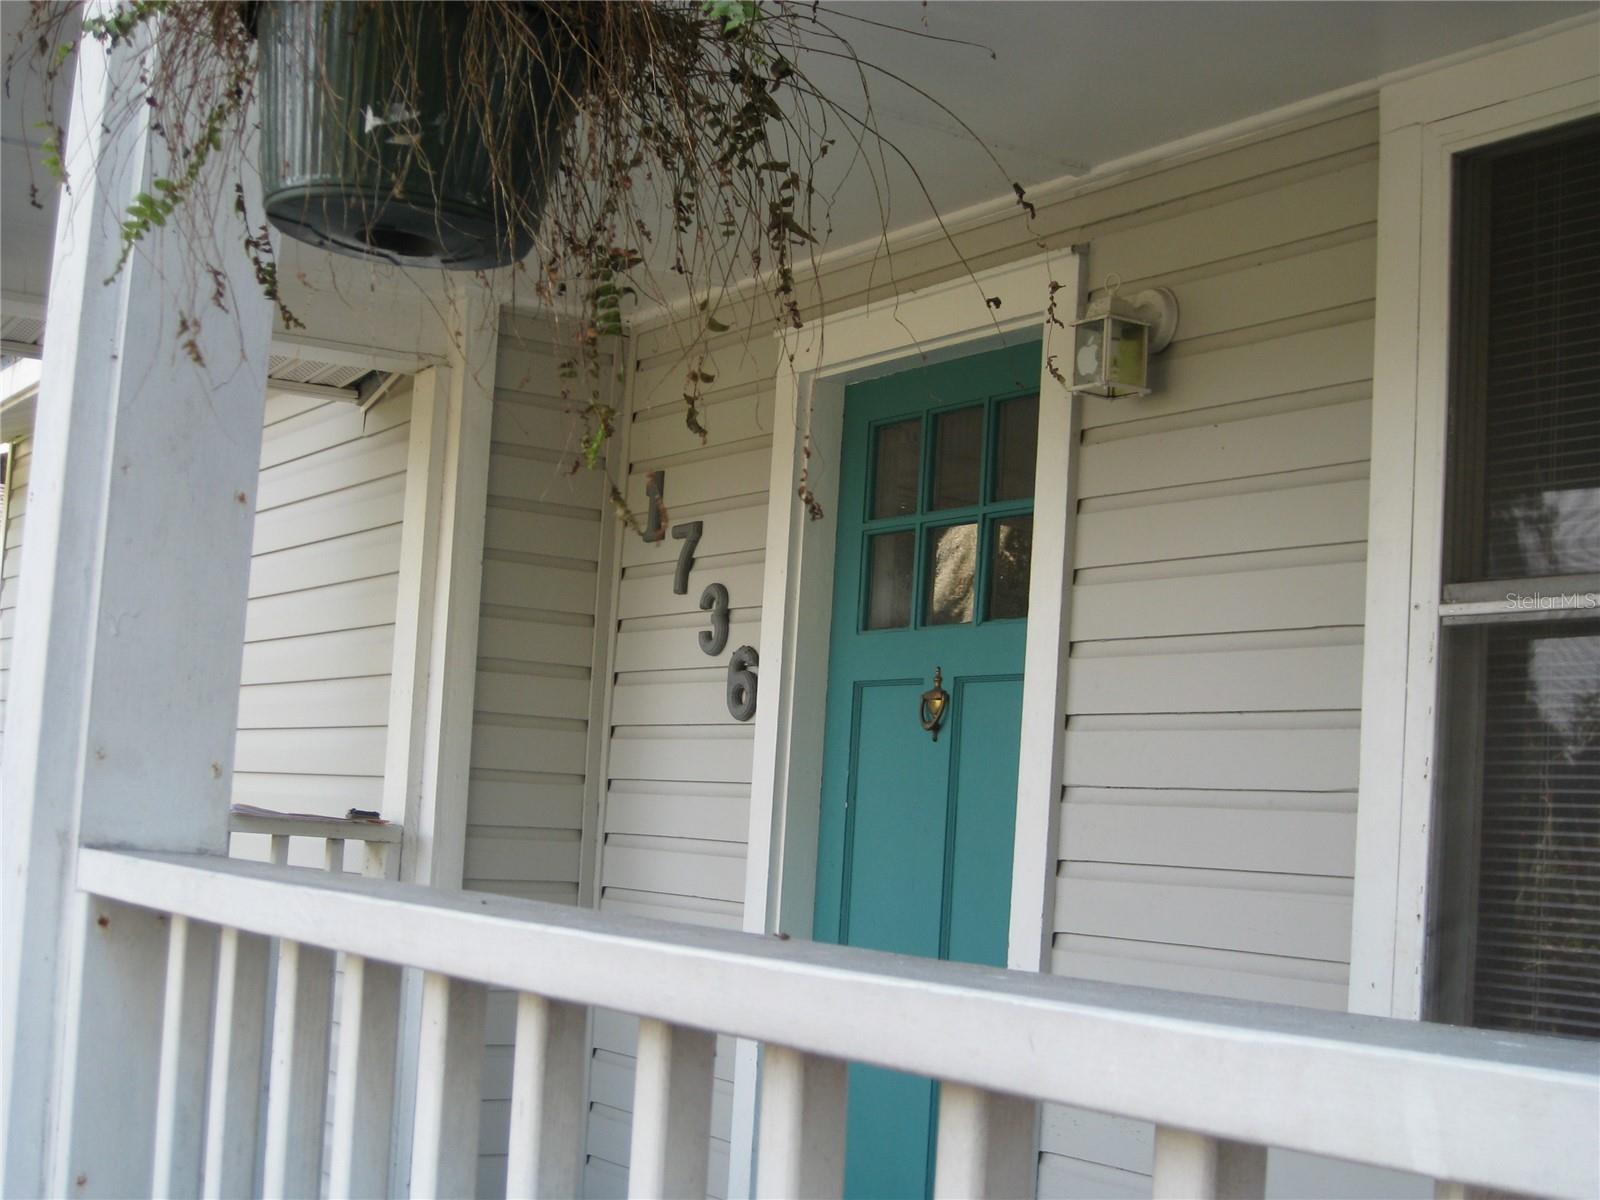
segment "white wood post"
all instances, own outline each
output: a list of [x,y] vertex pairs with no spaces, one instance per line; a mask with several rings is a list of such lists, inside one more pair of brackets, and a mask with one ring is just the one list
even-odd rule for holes
[[[493,409],[492,393],[499,332],[497,313],[485,291],[453,286],[450,295],[449,366],[419,372],[414,389],[403,526],[383,804],[384,817],[403,822],[404,842],[399,848],[399,879],[442,888],[460,888],[463,874],[484,534]],[[409,1134],[414,1122],[422,978],[412,970],[403,978],[394,1122],[397,1133]],[[392,1164],[393,1189],[404,1192],[411,1161],[403,1136],[396,1136]]]
[[217,957],[216,1003],[208,1095],[202,1194],[210,1200],[255,1194],[263,1077],[262,1067],[267,1015],[270,940],[227,927],[221,931]]
[[482,985],[430,972],[424,978],[409,1194],[416,1200],[473,1196],[476,1188],[485,1015],[487,991]]
[[[1024,672],[1014,850],[1007,966],[1015,970],[1050,971],[1054,928],[1054,913],[1064,759],[1063,727],[1070,665],[1070,637],[1083,402],[1053,378],[1048,357],[1071,358],[1072,333],[1046,324],[1040,387],[1033,554]],[[1062,289],[1063,321],[1073,320],[1081,292],[1083,257],[1077,254],[1055,266]]]
[[216,963],[217,929],[174,915],[170,919],[156,1107],[155,1158],[151,1186],[152,1195],[181,1199],[200,1195],[207,1062],[211,1044],[211,1024]]
[[[3,904],[8,932],[3,949],[3,1191],[10,1195],[129,1195],[151,1186],[160,1005],[167,940],[166,924],[75,894],[75,851],[82,844],[225,853],[235,718],[269,337],[269,309],[245,257],[220,170],[204,177],[185,217],[226,284],[226,311],[210,301],[211,279],[194,261],[194,241],[178,221],[143,241],[119,274],[120,222],[130,201],[162,170],[144,112],[110,114],[117,80],[133,70],[134,45],[108,52],[95,38],[78,41],[74,104],[63,158],[73,186],[60,205],[34,451],[5,739]],[[193,227],[217,213],[216,237]],[[190,361],[182,344],[190,336],[203,367]]]
[[388,1194],[401,975],[399,967],[354,955],[344,955],[340,1003],[340,1027],[334,1089],[330,1158],[329,1197],[382,1197]]
[[581,1006],[552,1001],[528,992],[519,994],[514,1048],[506,1195],[510,1198],[575,1196],[580,1192],[587,1052],[587,1010]]
[[636,1200],[703,1200],[706,1191],[716,1035],[647,1018],[641,1020],[638,1035],[628,1194]]
[[1156,1200],[1259,1200],[1264,1195],[1266,1167],[1266,1148],[1212,1138],[1185,1130],[1158,1126],[1155,1138],[1153,1174],[1153,1195]]
[[766,1198],[826,1197],[842,1195],[844,1163],[847,1066],[844,1062],[808,1054],[781,1046],[766,1046],[762,1060],[759,1140],[755,1195]]
[[331,951],[289,940],[280,940],[276,962],[276,987],[267,1108],[262,1194],[270,1200],[315,1196],[320,1193],[328,1075],[332,993],[335,957]]
[[940,1091],[934,1196],[948,1200],[1033,1197],[1035,1189],[1037,1156],[1036,1143],[1038,1112],[1032,1101],[945,1082]]
[[[407,487],[407,516],[418,506],[437,504],[439,536],[429,562],[427,541],[413,549],[422,561],[409,560],[403,537],[402,556],[419,592],[416,612],[405,619],[429,625],[424,645],[420,628],[407,635],[408,658],[402,665],[398,637],[395,668],[404,667],[411,684],[412,708],[401,727],[412,730],[404,777],[396,760],[386,762],[385,815],[391,815],[392,787],[404,786],[402,879],[448,888],[460,887],[464,860],[466,803],[476,679],[476,656],[493,405],[492,394],[498,338],[497,314],[483,293],[456,288],[449,297],[454,324],[449,369],[434,372],[433,420],[443,423],[443,457],[431,460],[425,482],[438,489],[438,498],[414,498]],[[428,431],[430,455],[438,436]],[[422,729],[413,728],[420,707]]]

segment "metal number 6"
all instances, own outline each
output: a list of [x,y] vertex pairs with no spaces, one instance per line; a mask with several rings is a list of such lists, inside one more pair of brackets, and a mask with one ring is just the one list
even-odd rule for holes
[[720,583],[712,583],[704,589],[699,600],[699,608],[710,612],[711,629],[698,632],[698,642],[701,650],[709,656],[718,656],[725,649],[729,636],[729,594],[726,586]]
[[738,721],[750,721],[756,713],[758,680],[754,669],[758,666],[758,654],[754,648],[747,645],[738,648],[730,659],[727,681],[727,701],[730,714]]

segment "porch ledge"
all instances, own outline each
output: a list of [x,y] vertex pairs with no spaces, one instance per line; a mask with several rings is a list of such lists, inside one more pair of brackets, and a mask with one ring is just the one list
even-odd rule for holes
[[308,814],[287,813],[236,804],[230,810],[229,833],[240,833],[317,838],[389,844],[399,844],[404,836],[401,825],[376,818],[362,817],[331,817]]
[[848,1061],[868,1063],[1047,1102],[1095,1109],[1239,1142],[1287,1148],[1463,1182],[1559,1196],[1586,1197],[1600,1193],[1600,1160],[1591,1152],[1600,1122],[1600,1046],[1583,1041],[1482,1031],[1024,973],[618,916],[521,899],[434,889],[218,858],[84,849],[78,859],[78,886],[97,896],[554,999],[614,1009]]

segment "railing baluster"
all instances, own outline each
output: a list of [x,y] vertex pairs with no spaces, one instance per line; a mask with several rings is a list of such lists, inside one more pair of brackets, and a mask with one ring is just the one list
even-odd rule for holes
[[846,1063],[771,1044],[764,1049],[761,1068],[761,1098],[758,1172],[755,1191],[758,1197],[834,1197],[842,1195],[845,1139]]
[[715,1034],[646,1018],[639,1023],[629,1181],[629,1196],[646,1200],[702,1200],[706,1194]]
[[288,865],[290,842],[290,836],[283,834],[273,834],[270,840],[270,860],[274,865],[283,866]]
[[363,861],[361,870],[363,875],[368,878],[386,879],[397,877],[397,872],[394,868],[398,857],[397,848],[386,842],[368,841],[363,843]]
[[157,1088],[154,1157],[151,1194],[183,1199],[200,1195],[201,1163],[207,1052],[209,1048],[217,930],[207,925],[196,925],[183,916],[171,916],[168,928],[168,948]]
[[583,1007],[549,1000],[530,993],[519,994],[514,1052],[507,1177],[507,1198],[540,1196],[553,1197],[577,1195],[580,1189],[587,1012]]
[[484,986],[429,972],[423,980],[411,1173],[411,1195],[418,1199],[475,1195],[486,992]]
[[952,1199],[1033,1196],[1037,1161],[1036,1141],[1037,1107],[1032,1101],[945,1082],[940,1091],[934,1196]]
[[337,873],[344,871],[344,863],[345,839],[329,837],[325,840],[324,855],[324,870]]
[[321,1185],[321,1152],[324,1139],[334,954],[319,948],[285,940],[279,942],[262,1190],[266,1198],[318,1196]]
[[342,961],[343,971],[337,1063],[335,1071],[330,1160],[330,1198],[387,1196],[390,1158],[401,971],[397,966],[347,954]]
[[225,927],[219,937],[212,1052],[208,1097],[202,1194],[212,1200],[253,1194],[262,1089],[262,1056],[265,1043],[270,943],[267,939]]
[[1266,1168],[1266,1148],[1208,1137],[1185,1130],[1158,1126],[1155,1139],[1153,1175],[1153,1197],[1157,1200],[1259,1200],[1264,1195]]

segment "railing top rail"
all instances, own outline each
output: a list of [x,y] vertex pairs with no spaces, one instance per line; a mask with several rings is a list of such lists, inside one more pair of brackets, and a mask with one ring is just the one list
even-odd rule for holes
[[347,841],[398,844],[402,841],[403,831],[399,824],[363,817],[333,817],[279,812],[247,806],[235,806],[230,811],[230,832],[332,839],[342,839]]
[[83,850],[79,858],[79,886],[107,898],[486,983],[1053,1102],[1096,1109],[1243,1142],[1276,1146],[1486,1186],[1574,1197],[1600,1195],[1600,1046],[1587,1042],[1423,1024],[978,967],[610,915],[509,897],[452,892],[211,857]]

